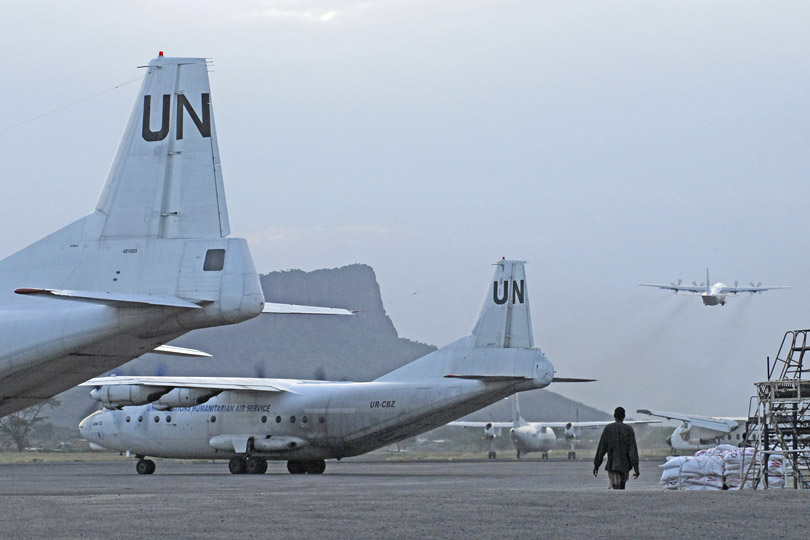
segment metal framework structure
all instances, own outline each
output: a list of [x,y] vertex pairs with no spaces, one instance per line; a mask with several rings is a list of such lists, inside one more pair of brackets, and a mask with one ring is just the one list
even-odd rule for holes
[[766,465],[771,454],[782,454],[785,458],[784,472],[780,476],[793,479],[792,487],[789,482],[784,486],[799,489],[810,489],[810,354],[805,362],[805,355],[810,349],[808,337],[810,329],[789,331],[785,333],[776,358],[772,364],[768,358],[767,381],[756,383],[757,395],[751,400],[757,399],[756,409],[749,412],[749,424],[746,436],[747,445],[755,447],[754,460],[748,467],[756,467],[754,488],[769,488],[769,477]]

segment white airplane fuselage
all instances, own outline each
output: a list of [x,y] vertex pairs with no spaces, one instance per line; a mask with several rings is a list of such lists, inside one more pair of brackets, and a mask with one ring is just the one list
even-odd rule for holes
[[517,451],[521,454],[533,452],[539,452],[546,453],[555,447],[557,439],[553,429],[540,423],[529,423],[528,425],[510,428],[510,437]]
[[538,356],[534,381],[521,383],[455,379],[405,382],[299,382],[290,386],[290,392],[259,394],[252,392],[225,391],[199,406],[160,411],[149,405],[99,411],[82,421],[79,431],[87,440],[107,448],[148,456],[194,458],[232,458],[245,452],[268,459],[291,460],[311,460],[347,457],[362,454],[438,427],[522,389],[539,388],[551,383],[554,369],[545,358]]
[[745,424],[742,420],[737,426],[731,428],[728,434],[720,435],[716,432],[696,427],[692,427],[678,426],[667,439],[667,443],[675,450],[684,451],[694,451],[714,447],[720,444],[729,444],[736,445],[740,443],[744,440],[745,430]]
[[712,306],[717,305],[725,305],[726,301],[726,294],[720,291],[728,287],[724,283],[718,282],[711,286],[708,292],[701,295],[704,305]]

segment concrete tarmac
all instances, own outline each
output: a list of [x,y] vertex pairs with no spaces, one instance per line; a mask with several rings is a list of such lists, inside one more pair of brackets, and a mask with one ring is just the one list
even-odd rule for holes
[[149,477],[135,474],[134,460],[103,463],[37,463],[0,466],[0,538],[83,538],[87,539],[196,538],[323,538],[328,539],[399,538],[486,539],[537,538],[807,538],[810,533],[810,492],[792,490],[703,492],[663,492],[659,485],[658,461],[642,462],[640,479],[630,481],[627,491],[608,491],[606,472],[594,479],[590,462],[584,460],[412,461],[398,462],[358,459],[328,462],[325,475],[288,475],[285,462],[271,462],[266,475],[230,475],[226,463],[184,463],[157,459],[157,472]]

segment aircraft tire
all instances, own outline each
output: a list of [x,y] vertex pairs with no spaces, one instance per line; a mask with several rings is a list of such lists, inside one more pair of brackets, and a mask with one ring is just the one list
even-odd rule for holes
[[326,465],[325,460],[315,460],[306,462],[306,470],[307,474],[321,474],[325,471]]
[[136,472],[139,474],[153,474],[156,468],[154,461],[143,459],[139,459],[136,465]]
[[267,469],[267,463],[265,459],[258,457],[252,456],[245,459],[245,474],[263,474]]
[[303,474],[307,472],[307,466],[306,462],[300,461],[291,461],[293,460],[287,462],[287,469],[290,474]]
[[229,460],[228,467],[231,474],[244,474],[246,471],[246,459],[239,457],[234,457]]

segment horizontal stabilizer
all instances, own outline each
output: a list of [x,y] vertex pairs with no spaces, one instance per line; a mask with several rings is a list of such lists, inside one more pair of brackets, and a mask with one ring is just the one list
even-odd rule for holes
[[592,382],[596,382],[596,379],[573,378],[563,377],[554,377],[551,382],[558,383],[575,383]]
[[169,307],[193,309],[200,309],[201,306],[175,296],[131,293],[118,293],[56,289],[30,288],[19,288],[13,291],[17,294],[50,297],[61,299],[103,304],[119,307],[125,307],[129,305],[143,305]]
[[265,302],[262,313],[279,314],[299,314],[322,315],[352,315],[357,312],[344,309],[312,306],[308,306],[289,304],[269,303]]
[[150,352],[157,354],[177,356],[188,357],[205,357],[209,358],[213,355],[195,349],[166,345],[161,345]]
[[532,380],[528,377],[516,376],[482,375],[445,375],[445,378],[454,378],[472,380],[480,380],[490,382],[513,381]]

